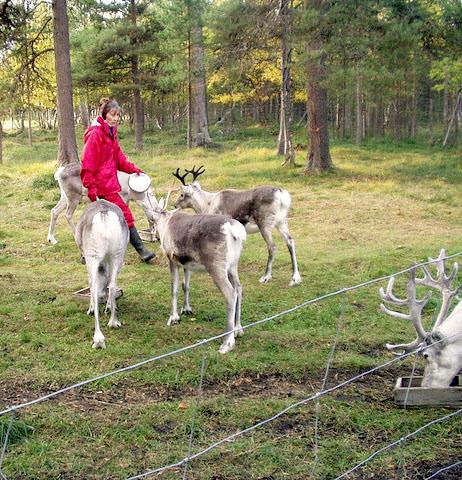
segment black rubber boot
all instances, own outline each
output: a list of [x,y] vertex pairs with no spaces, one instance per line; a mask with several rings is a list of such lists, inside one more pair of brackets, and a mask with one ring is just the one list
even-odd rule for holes
[[135,227],[129,228],[129,236],[130,242],[140,256],[142,261],[148,263],[152,261],[155,258],[156,254],[147,250],[142,241]]

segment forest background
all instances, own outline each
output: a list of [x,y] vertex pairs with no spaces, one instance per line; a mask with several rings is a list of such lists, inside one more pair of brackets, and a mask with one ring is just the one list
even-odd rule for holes
[[[308,124],[307,139],[301,146],[307,149],[306,171],[330,169],[329,138],[350,139],[359,145],[368,137],[415,141],[419,134],[424,134],[428,144],[441,143],[448,145],[458,142],[461,105],[460,90],[462,82],[462,9],[459,0],[352,0],[332,1],[314,0],[242,1],[162,0],[154,3],[135,0],[121,2],[71,1],[65,9],[65,16],[55,13],[53,32],[52,5],[46,2],[27,0],[20,2],[7,0],[0,3],[1,26],[0,127],[13,135],[27,130],[29,145],[33,142],[33,128],[54,129],[57,125],[57,93],[72,86],[72,102],[61,106],[61,111],[75,107],[75,120],[85,127],[94,115],[101,96],[115,96],[124,107],[125,122],[135,131],[135,149],[142,149],[145,131],[174,129],[186,131],[188,146],[214,143],[208,131],[210,125],[219,125],[218,138],[248,123],[266,124],[279,131],[276,148],[287,164],[293,164],[295,154],[291,130]],[[53,39],[59,40],[59,23],[69,24],[72,78],[62,87],[55,80],[66,76],[59,65],[70,52],[60,51],[55,65]],[[69,124],[62,136],[67,138],[75,135]],[[73,153],[60,161],[66,163],[75,159]]]

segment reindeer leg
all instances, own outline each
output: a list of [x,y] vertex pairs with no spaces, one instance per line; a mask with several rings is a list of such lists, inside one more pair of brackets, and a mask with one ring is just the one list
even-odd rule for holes
[[87,315],[93,315],[95,307],[94,309],[94,307],[92,291],[91,290],[93,282],[89,267],[87,265],[88,281],[89,288],[90,294],[90,302],[89,307],[87,311]]
[[239,278],[236,264],[229,269],[228,277],[237,295],[236,297],[235,316],[234,326],[235,332],[235,337],[239,337],[244,335],[244,331],[241,324],[241,315],[242,293],[242,289]]
[[287,218],[285,218],[281,224],[277,226],[277,227],[287,246],[291,257],[293,274],[291,281],[289,285],[293,286],[301,283],[302,280],[299,272],[298,267],[296,256],[295,243],[289,231]]
[[174,324],[179,323],[179,318],[177,306],[179,285],[179,266],[169,259],[169,265],[171,274],[171,278],[172,304],[172,308],[171,313],[167,322],[167,325],[170,326]]
[[259,279],[260,283],[268,283],[272,278],[272,265],[275,257],[276,247],[274,242],[272,236],[271,228],[264,226],[260,226],[260,232],[267,245],[268,251],[268,259],[265,274]]
[[233,349],[235,345],[235,339],[234,332],[236,313],[237,293],[233,286],[229,280],[227,274],[223,275],[223,270],[214,269],[209,272],[213,280],[225,298],[227,310],[227,317],[226,332],[228,332],[219,350],[221,354],[227,353]]
[[52,208],[51,213],[51,217],[48,234],[47,239],[48,243],[54,244],[58,243],[54,236],[55,234],[57,220],[62,211],[66,208],[68,201],[65,194],[61,189],[61,196],[57,204]]
[[185,268],[184,271],[184,277],[182,287],[183,285],[184,298],[184,302],[183,306],[181,310],[181,313],[186,315],[190,315],[193,313],[189,301],[190,285],[191,271]]
[[72,219],[74,213],[77,207],[81,200],[82,196],[76,196],[75,198],[69,199],[68,198],[67,207],[65,213],[66,220],[67,220],[70,227],[74,236],[75,236],[75,225]]
[[90,303],[94,310],[95,324],[95,330],[94,332],[92,348],[105,348],[105,339],[103,334],[100,328],[99,317],[99,313],[98,296],[99,292],[98,277],[98,271],[99,261],[93,258],[89,258],[87,262],[87,266],[90,279],[90,291],[91,299]]
[[120,328],[122,325],[117,316],[116,294],[117,292],[117,277],[120,271],[123,264],[124,257],[121,255],[113,259],[109,268],[109,277],[110,277],[108,289],[108,299],[106,309],[110,308],[111,316],[107,326],[114,328]]

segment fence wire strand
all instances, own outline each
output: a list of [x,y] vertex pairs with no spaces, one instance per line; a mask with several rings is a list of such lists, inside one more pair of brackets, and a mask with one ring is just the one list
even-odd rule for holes
[[[336,322],[336,332],[333,344],[330,351],[326,365],[324,376],[321,387],[321,391],[325,390],[330,369],[333,362],[334,356],[339,340],[344,321],[345,301],[345,297],[343,297],[341,302],[339,315]],[[314,432],[314,456],[313,465],[311,473],[312,477],[315,478],[317,466],[319,461],[319,423],[321,406],[320,403],[320,397],[317,397],[315,404],[315,415],[316,413]]]
[[448,466],[441,468],[430,476],[425,478],[424,480],[430,480],[437,477],[440,474],[446,471],[448,471],[460,465],[462,465],[462,461],[458,461]]
[[357,470],[366,464],[385,451],[389,450],[415,436],[425,429],[429,427],[442,422],[448,419],[461,414],[462,412],[462,408],[452,413],[431,421],[416,430],[385,446],[376,451],[368,457],[363,461],[359,463],[349,470],[334,479],[335,480],[340,480],[344,478]]
[[3,442],[2,448],[0,456],[0,471],[2,466],[4,457],[5,456],[8,444],[9,437],[13,424],[16,414],[15,412],[12,412],[9,420],[6,432],[4,437]]
[[[407,408],[408,399],[413,380],[415,373],[418,356],[416,353],[414,356],[411,374],[409,378],[409,382],[407,387],[404,401],[403,406],[404,410],[408,409]],[[399,457],[397,471],[397,479],[405,478],[405,473],[406,461],[405,454],[402,448],[399,451]],[[400,446],[402,447],[402,444]]]
[[[190,458],[192,451],[192,446],[195,427],[197,412],[198,414],[199,405],[203,391],[203,381],[205,373],[206,361],[208,352],[204,351],[200,369],[200,377],[197,395],[194,410],[192,415],[188,448],[188,458]],[[189,462],[186,462],[184,466],[183,480],[187,480],[187,473]]]
[[[191,350],[225,337],[236,330],[231,330],[215,336],[200,340],[193,344],[156,356],[147,359],[131,365],[105,373],[63,388],[33,400],[16,405],[10,406],[0,412],[0,416],[10,412],[19,410],[50,399],[69,391],[86,385],[115,375],[133,370],[145,365]],[[415,264],[411,267],[406,268],[392,274],[376,278],[353,286],[347,287],[313,298],[293,307],[273,315],[246,325],[242,326],[243,330],[263,324],[280,317],[296,311],[307,306],[338,295],[380,282],[388,279],[394,276],[401,275],[421,266],[433,264],[441,260],[447,260],[462,255],[462,251],[454,254],[448,255],[440,259],[433,259]]]

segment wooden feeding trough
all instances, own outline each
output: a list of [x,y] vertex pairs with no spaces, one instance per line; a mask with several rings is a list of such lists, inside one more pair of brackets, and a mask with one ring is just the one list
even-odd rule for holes
[[450,407],[462,405],[462,373],[460,372],[455,377],[449,387],[443,388],[430,388],[421,386],[423,377],[419,376],[410,377],[399,377],[393,390],[395,403],[402,406],[448,406]]
[[157,240],[155,236],[155,233],[149,229],[141,229],[143,230],[139,230],[139,233],[140,237],[143,241],[150,242],[156,242]]
[[[73,296],[78,299],[87,302],[91,301],[90,300],[90,290],[89,286],[79,290],[73,293]],[[116,299],[120,298],[123,294],[123,290],[119,289],[117,289],[116,295]],[[106,298],[103,300],[106,301]]]

